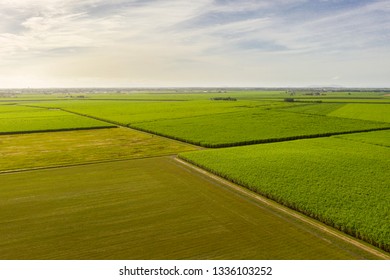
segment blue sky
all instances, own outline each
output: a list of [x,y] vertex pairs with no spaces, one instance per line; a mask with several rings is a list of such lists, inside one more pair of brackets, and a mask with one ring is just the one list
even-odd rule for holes
[[36,0],[0,0],[0,87],[95,87],[184,86],[251,86],[255,87],[314,86],[390,87],[390,1],[334,0],[261,0],[202,0],[196,1],[174,0],[115,0],[111,1],[95,0]]

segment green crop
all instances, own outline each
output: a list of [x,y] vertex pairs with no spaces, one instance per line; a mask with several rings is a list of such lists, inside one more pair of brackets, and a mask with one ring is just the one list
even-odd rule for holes
[[[374,104],[389,101],[379,93],[333,92],[323,96],[307,96],[308,91],[297,92],[292,103],[282,101],[291,94],[285,91],[262,92],[246,91],[211,93],[202,92],[183,94],[172,91],[166,93],[86,94],[79,98],[59,93],[55,95],[23,95],[13,99],[2,99],[0,106],[0,134],[13,134],[0,136],[0,258],[192,258],[353,258],[362,257],[347,245],[338,243],[323,232],[314,231],[284,215],[282,221],[277,221],[279,213],[269,218],[257,202],[237,196],[234,191],[220,192],[220,185],[194,177],[195,172],[165,156],[198,148],[153,135],[157,134],[207,147],[221,147],[265,143],[261,145],[184,153],[182,157],[202,167],[388,251],[390,247],[389,194],[389,152],[390,104]],[[149,134],[124,128],[27,134],[33,132],[112,127],[116,125],[126,126],[153,133]],[[209,98],[227,96],[239,100],[213,100]],[[155,157],[151,159],[123,161],[146,157]],[[311,140],[296,139],[323,137]],[[368,133],[356,132],[382,130]],[[19,169],[31,169],[25,173]],[[306,250],[298,245],[305,244]]]
[[261,143],[325,136],[334,134],[347,133],[355,131],[361,131],[384,128],[390,128],[389,124],[384,123],[345,119],[325,116],[300,114],[275,110],[267,110],[256,108],[233,113],[219,114],[179,119],[140,123],[132,125],[132,127],[187,142],[207,147],[221,147]]
[[79,116],[58,110],[33,108],[29,107],[24,107],[12,105],[0,106],[0,134],[5,134],[20,133],[42,131],[48,131],[91,128],[108,127],[113,127],[112,124],[107,123],[92,119]]
[[116,260],[151,259],[345,259],[375,258],[350,245],[291,218],[261,207],[255,202],[231,191],[206,178],[188,170],[169,157],[125,161],[4,174],[0,174],[0,259],[83,259],[112,259]]
[[102,100],[98,101],[94,100],[81,100],[83,101],[53,102],[38,103],[42,106],[54,108],[61,108],[84,115],[103,119],[124,125],[130,125],[141,122],[147,122],[159,120],[187,118],[196,116],[211,115],[230,112],[242,111],[249,108],[260,107],[265,107],[269,108],[285,106],[287,105],[281,102],[255,101],[212,101],[208,100],[194,101],[122,101]]
[[377,121],[384,122],[390,122],[390,104],[348,104],[330,113],[329,115],[332,116],[347,118],[352,118],[357,119]]
[[390,174],[388,168],[390,164],[390,148],[340,139],[332,137],[326,138],[294,141],[278,143],[184,153],[181,157],[206,169],[299,211],[352,235],[362,239],[388,251],[390,250],[390,188]]
[[340,108],[346,104],[334,103],[322,103],[318,104],[314,103],[300,103],[301,105],[299,106],[291,107],[284,109],[284,110],[297,113],[309,114],[322,115],[326,116],[327,115],[335,110],[339,109]]
[[4,135],[0,136],[0,171],[8,170],[25,169],[41,167],[48,167],[70,165],[104,161],[108,161],[171,155],[186,151],[195,150],[193,146],[133,130],[126,128],[95,129],[91,130],[37,133],[29,134],[20,134]]
[[359,133],[342,135],[336,136],[339,138],[346,139],[350,140],[364,143],[368,143],[378,145],[389,147],[390,147],[390,130],[384,130],[382,131],[375,131],[371,132]]

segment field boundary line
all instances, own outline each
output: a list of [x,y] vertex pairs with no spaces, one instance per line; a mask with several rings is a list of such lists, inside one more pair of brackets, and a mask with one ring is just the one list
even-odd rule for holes
[[326,225],[317,220],[311,218],[301,213],[291,209],[263,196],[248,189],[203,169],[184,160],[174,156],[174,160],[186,166],[191,169],[196,171],[228,187],[234,191],[240,194],[251,198],[268,206],[272,209],[276,210],[294,218],[298,220],[308,224],[326,233],[344,241],[353,245],[361,249],[378,257],[386,260],[390,260],[390,255],[377,248],[367,244],[363,241],[354,238],[336,229]]
[[380,144],[376,143],[366,142],[362,140],[348,138],[337,136],[335,136],[335,138],[340,139],[347,141],[349,141],[357,143],[369,145],[373,145],[381,147],[390,148],[390,146],[385,144]]
[[[193,147],[199,149],[204,149],[204,147],[189,142],[183,141],[155,133],[149,132],[145,130],[139,129],[130,125],[115,121],[90,115],[58,107],[46,107],[42,106],[30,105],[18,104],[18,106],[31,107],[35,108],[50,109],[54,109],[65,112],[71,114],[87,118],[96,120],[107,123],[108,124],[115,125],[113,126],[107,126],[107,128],[111,128],[120,127],[128,129],[135,131],[154,137],[159,137],[166,140],[174,141],[181,144],[185,144]],[[47,131],[42,131],[42,132],[46,132]],[[14,134],[16,133],[11,133]]]
[[196,146],[206,148],[216,149],[223,148],[238,147],[254,145],[261,144],[269,144],[273,143],[286,142],[298,140],[312,139],[330,137],[338,135],[342,135],[360,133],[386,130],[390,130],[390,122],[389,126],[377,128],[373,128],[361,130],[357,130],[340,132],[335,132],[312,134],[291,136],[278,138],[270,138],[250,140],[237,142],[228,143],[212,144],[201,144],[191,140],[187,140],[183,138],[168,135],[168,134],[157,132],[139,127],[130,126],[128,127],[138,131],[142,131],[146,133],[155,135],[166,138]]
[[17,173],[26,172],[30,172],[44,170],[57,169],[64,168],[68,168],[80,166],[84,166],[98,164],[104,164],[109,163],[122,162],[136,160],[159,158],[175,156],[177,154],[175,153],[170,153],[166,154],[152,156],[148,156],[132,158],[115,159],[101,160],[87,162],[83,162],[70,164],[41,166],[36,167],[24,168],[16,169],[4,170],[0,170],[0,176],[3,175]]
[[[382,122],[377,122],[375,123],[385,124],[388,126],[356,130],[333,132],[317,133],[313,134],[299,135],[276,138],[257,139],[244,141],[240,141],[233,143],[207,144],[203,144],[190,140],[157,132],[137,126],[137,124],[148,123],[150,122],[140,122],[133,125],[119,122],[74,111],[58,107],[47,107],[31,105],[20,105],[22,106],[51,109],[55,109],[72,114],[104,122],[121,127],[141,132],[146,134],[151,135],[190,145],[199,149],[210,148],[215,149],[222,148],[246,146],[260,144],[265,144],[307,139],[311,139],[329,137],[340,135],[386,130],[390,130],[390,123]],[[229,112],[223,112],[210,115],[241,113],[246,109],[242,110],[240,110]],[[290,112],[287,113],[295,114],[312,115],[310,114]],[[272,110],[281,111],[281,108],[272,109]],[[201,116],[197,116],[193,117],[184,117],[189,118],[203,117]],[[168,120],[176,120],[174,119],[165,119]],[[158,121],[149,121],[152,122],[159,122]],[[341,119],[338,117],[332,117],[335,118]],[[328,117],[327,115],[322,117]]]
[[124,124],[119,122],[113,121],[98,117],[96,117],[86,114],[80,113],[66,109],[60,108],[55,108],[62,111],[76,115],[82,116],[88,118],[97,120],[111,124],[128,129],[132,130],[155,137],[159,137],[163,139],[177,142],[182,144],[186,144],[194,147],[198,149],[200,149],[204,148],[204,147],[196,145],[192,143],[181,141],[176,139],[153,133],[135,128],[129,125]]
[[[214,113],[206,113],[201,115],[173,118],[158,119],[145,121],[140,121],[132,123],[135,125],[140,124],[142,124],[155,122],[164,121],[175,120],[179,120],[195,118],[199,117],[216,116],[229,114],[240,113],[244,112],[245,110],[249,110],[263,108],[264,106],[264,109],[266,105],[258,105],[260,106],[250,107],[246,107],[244,108],[231,111]],[[238,108],[238,106],[234,106],[236,107],[231,107],[234,108]],[[131,123],[130,123],[126,125],[131,125]]]
[[[341,108],[339,108],[334,110],[334,111],[330,112],[327,114],[321,114],[302,112],[298,112],[294,111],[284,110],[284,108],[276,108],[272,110],[283,112],[286,112],[294,114],[308,115],[311,116],[323,116],[327,118],[334,118],[346,120],[356,120],[360,121],[376,123],[385,124],[389,124],[389,122],[383,121],[371,120],[355,118],[329,115],[327,115],[337,110]],[[346,103],[342,105],[344,105],[367,104],[365,103]],[[312,104],[307,104],[308,106],[313,105],[320,105],[325,103],[314,103]],[[294,108],[303,106],[305,105],[300,105],[296,106],[288,107],[289,108]],[[383,127],[383,129],[390,129],[390,127]],[[343,104],[341,103],[336,103],[339,104]]]
[[52,129],[42,130],[22,131],[1,132],[0,131],[0,136],[13,135],[27,134],[42,133],[61,132],[69,132],[74,131],[89,130],[108,129],[118,128],[116,127],[118,126],[111,126],[107,125],[105,126],[89,127],[69,128]]

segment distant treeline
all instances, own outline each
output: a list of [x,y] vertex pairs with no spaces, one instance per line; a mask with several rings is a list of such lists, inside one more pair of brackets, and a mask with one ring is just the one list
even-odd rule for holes
[[228,97],[212,97],[214,98],[210,98],[210,100],[218,100],[233,101],[237,101],[237,100],[236,98]]

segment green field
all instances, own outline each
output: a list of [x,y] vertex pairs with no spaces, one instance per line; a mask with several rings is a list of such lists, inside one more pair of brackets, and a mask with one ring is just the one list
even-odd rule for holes
[[[310,96],[311,91],[299,91],[209,90],[200,89],[182,93],[172,90],[157,92],[93,93],[81,92],[73,93],[0,95],[0,146],[0,259],[369,259],[383,257],[383,253],[372,254],[356,245],[351,244],[295,217],[294,211],[286,212],[256,199],[174,160],[177,154],[193,163],[302,213],[390,252],[390,179],[388,169],[390,162],[390,98],[383,92],[321,92],[319,96]],[[216,97],[233,97],[237,101],[211,100]],[[287,97],[293,97],[295,102],[284,102]],[[237,145],[248,145],[244,147],[222,148]]]
[[[59,107],[69,111],[126,126],[157,134],[182,141],[206,147],[222,147],[315,137],[358,131],[366,131],[390,127],[388,123],[332,117],[326,115],[346,105],[341,104],[307,104],[270,101],[247,100],[243,101],[213,101],[209,100],[185,101],[142,101],[80,100],[78,101],[71,101],[40,103],[40,105],[55,108]],[[380,108],[388,105],[374,104]]]
[[69,130],[76,129],[101,128],[114,127],[114,125],[96,120],[79,116],[58,110],[35,108],[13,105],[2,105],[0,108],[0,134],[7,134],[31,132],[44,131]]
[[390,217],[389,212],[390,188],[389,190],[390,174],[387,168],[390,164],[390,150],[386,147],[350,141],[337,138],[321,138],[243,147],[209,150],[182,154],[181,157],[219,175],[317,219],[343,231],[367,241],[386,250],[390,250]]
[[335,103],[300,103],[300,105],[294,107],[290,107],[283,109],[290,112],[306,114],[322,115],[325,116],[334,111],[344,106],[345,106],[345,104]]
[[285,216],[219,185],[208,178],[195,174],[169,158],[158,158],[124,161],[109,163],[4,174],[0,174],[1,185],[0,190],[0,259],[167,259],[345,259],[376,258],[354,246]]
[[311,114],[329,116],[344,118],[357,119],[372,121],[383,122],[390,122],[390,104],[344,104],[338,103],[304,104],[300,103],[303,105],[282,109],[287,111],[305,114]]
[[330,113],[329,116],[334,116],[338,117],[358,119],[385,122],[390,122],[390,104],[348,104]]
[[105,161],[141,158],[156,156],[171,155],[186,151],[195,150],[195,147],[125,128],[107,129],[43,133],[28,134],[6,135],[0,136],[0,171],[19,169],[24,169],[42,167],[67,165]]
[[390,128],[388,124],[384,123],[329,117],[317,115],[308,115],[285,112],[277,110],[267,110],[256,108],[232,113],[211,115],[196,117],[134,124],[133,127],[172,138],[207,147],[222,147],[279,141],[322,136],[357,131],[361,131],[382,128]]
[[359,142],[373,144],[388,147],[390,147],[390,130],[386,130],[382,131],[378,131],[362,133],[351,134],[336,136],[339,138],[346,139]]
[[43,106],[51,108],[60,108],[81,114],[107,120],[124,125],[170,119],[178,119],[199,116],[241,111],[249,108],[260,107],[272,108],[277,107],[291,106],[292,105],[277,101],[264,101],[260,102],[254,101],[212,101],[208,100],[182,101],[138,101],[120,100],[88,100],[53,102],[38,102],[39,106]]

